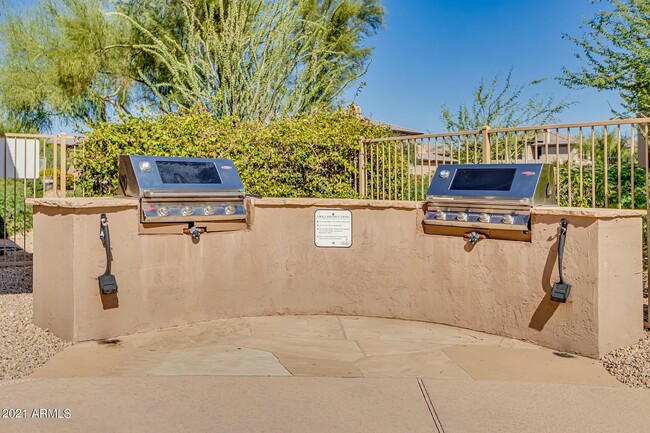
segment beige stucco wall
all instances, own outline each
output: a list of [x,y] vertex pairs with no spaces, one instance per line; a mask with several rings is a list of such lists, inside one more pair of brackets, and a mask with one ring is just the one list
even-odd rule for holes
[[643,299],[641,291],[635,289],[642,286],[642,274],[643,264],[642,249],[636,244],[629,241],[634,238],[641,239],[639,235],[641,222],[637,219],[607,219],[598,221],[599,231],[598,265],[599,269],[599,318],[599,345],[603,354],[621,346],[618,340],[634,341],[638,338],[637,327],[640,319],[633,313],[639,309],[639,304],[643,305]]
[[[308,199],[255,199],[251,204],[251,229],[205,234],[196,245],[185,235],[138,234],[138,202],[126,199],[35,200],[34,322],[69,340],[101,339],[169,326],[221,318],[282,314],[342,314],[412,319],[448,324],[515,338],[526,339],[548,347],[597,357],[616,347],[635,342],[642,335],[641,252],[641,220],[639,213],[613,210],[548,209],[535,211],[530,242],[487,239],[470,249],[462,238],[424,234],[421,221],[423,213],[419,203]],[[314,212],[318,209],[350,209],[353,214],[353,246],[347,249],[316,248],[314,244]],[[570,300],[565,305],[549,302],[550,285],[557,280],[557,247],[558,221],[565,216],[570,223],[566,246],[565,279],[573,285]],[[120,287],[117,296],[100,296],[96,277],[103,273],[105,254],[99,238],[99,213],[108,213],[113,250],[113,271]]]

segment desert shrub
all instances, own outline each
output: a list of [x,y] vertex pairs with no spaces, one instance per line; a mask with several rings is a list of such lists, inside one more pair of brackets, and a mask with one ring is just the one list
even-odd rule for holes
[[373,138],[388,135],[389,131],[343,110],[336,110],[301,115],[266,124],[261,122],[238,122],[228,118],[216,119],[206,112],[191,112],[180,115],[168,115],[153,119],[132,119],[122,124],[100,124],[90,133],[82,151],[77,155],[78,185],[91,195],[113,195],[117,190],[118,156],[124,154],[138,154],[164,156],[230,158],[235,162],[247,191],[264,196],[356,198],[355,177],[358,172],[359,137]]

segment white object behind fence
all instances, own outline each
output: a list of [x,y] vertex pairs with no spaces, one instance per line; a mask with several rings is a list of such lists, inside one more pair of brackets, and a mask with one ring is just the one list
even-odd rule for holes
[[36,139],[12,138],[2,138],[0,141],[0,178],[33,179],[38,179],[40,170],[40,141]]

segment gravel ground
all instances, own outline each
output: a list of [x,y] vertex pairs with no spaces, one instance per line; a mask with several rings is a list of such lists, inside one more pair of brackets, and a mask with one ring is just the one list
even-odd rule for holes
[[69,344],[50,333],[32,324],[32,271],[31,267],[18,268],[14,267],[0,268],[0,379],[18,379],[29,375],[58,352]]
[[[644,338],[637,343],[631,346],[618,349],[604,356],[602,362],[607,371],[614,376],[621,382],[629,386],[639,388],[650,388],[650,329],[646,329]],[[648,321],[648,276],[646,272],[643,279],[644,287],[643,291],[645,304],[644,309],[644,320]]]
[[602,362],[606,370],[621,382],[629,386],[639,388],[650,388],[650,331],[646,330],[645,337],[634,345],[616,350],[603,357]]

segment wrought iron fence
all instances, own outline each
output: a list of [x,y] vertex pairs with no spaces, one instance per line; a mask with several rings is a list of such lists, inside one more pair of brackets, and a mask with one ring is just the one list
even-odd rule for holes
[[79,196],[84,192],[77,188],[75,180],[75,160],[79,150],[80,139],[64,134],[54,135],[5,133],[0,136],[0,267],[13,266],[31,266],[32,244],[31,228],[32,224],[32,208],[24,202],[29,198]]
[[554,164],[556,171],[556,188],[561,205],[587,207],[648,208],[648,156],[647,141],[650,118],[637,119],[493,129],[486,127],[480,130],[399,137],[391,137],[361,141],[359,157],[358,193],[360,197],[381,200],[424,200],[432,176],[439,164],[476,163],[513,163],[542,162]]

